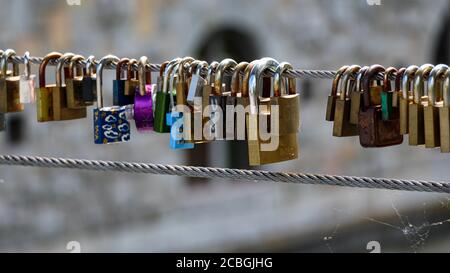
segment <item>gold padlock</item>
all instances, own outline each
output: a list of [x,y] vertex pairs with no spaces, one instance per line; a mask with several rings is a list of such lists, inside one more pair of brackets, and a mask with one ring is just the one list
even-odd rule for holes
[[446,71],[443,77],[444,78],[443,89],[443,106],[439,109],[440,131],[440,135],[441,153],[450,153],[450,69]]
[[8,63],[10,59],[16,55],[15,51],[11,49],[7,49],[1,57],[0,68],[2,72],[0,79],[0,113],[7,113],[20,112],[24,110],[24,105],[20,101],[20,84],[19,65],[13,62],[13,74],[8,76]]
[[46,69],[48,65],[51,61],[54,62],[60,58],[63,54],[56,52],[52,52],[45,56],[39,68],[39,87],[36,98],[37,106],[37,122],[45,122],[54,121],[53,106],[53,97],[52,92],[56,85],[55,84],[49,85],[46,84]]
[[[82,63],[85,59],[82,55],[76,55],[70,60],[68,77],[66,78],[67,94],[67,104],[69,108],[74,109],[80,109],[88,107],[93,105],[93,101],[85,101],[83,98],[83,79],[85,75],[83,70]],[[76,75],[74,72],[75,69]]]
[[402,80],[404,75],[406,71],[406,68],[400,68],[396,74],[395,83],[395,88],[392,100],[392,106],[395,108],[399,109],[400,107],[400,99],[402,96]]
[[352,77],[355,78],[361,67],[357,65],[351,65],[343,74],[343,80],[341,83],[340,94],[338,99],[336,99],[335,113],[334,117],[333,136],[338,137],[343,137],[358,136],[358,126],[350,123],[350,113],[351,101],[349,96],[350,92],[355,86],[355,81],[352,82]]
[[63,83],[62,76],[64,66],[70,62],[70,61],[75,55],[71,53],[65,53],[59,60],[56,70],[56,86],[52,88],[53,104],[53,117],[55,121],[61,121],[79,119],[86,118],[87,114],[86,108],[76,109],[72,109],[68,108],[67,101],[67,89],[65,84]]
[[442,64],[438,65],[432,70],[428,80],[428,104],[424,108],[424,118],[425,122],[424,126],[425,132],[425,148],[435,148],[440,147],[440,126],[439,115],[440,109],[443,105],[443,103],[438,96],[438,95],[442,90],[443,79],[444,80],[443,76],[448,69],[448,66]]
[[[226,139],[233,139],[237,141],[242,141],[246,140],[246,129],[245,123],[248,104],[244,106],[244,104],[240,98],[242,98],[242,78],[241,74],[246,71],[244,70],[248,67],[249,63],[245,62],[241,62],[236,66],[232,76],[231,83],[231,93],[229,97],[227,97],[227,112],[229,107],[233,107],[235,113],[227,113],[227,117],[233,122],[226,122]],[[248,95],[247,97],[246,97],[248,102]]]
[[415,146],[424,145],[425,143],[424,113],[424,107],[427,105],[428,101],[424,91],[424,81],[428,80],[428,78],[434,66],[430,64],[425,64],[418,69],[416,73],[414,78],[414,82],[413,103],[408,106],[409,112],[409,146]]
[[350,92],[350,99],[351,103],[350,108],[350,123],[356,125],[358,124],[359,120],[359,114],[362,104],[362,94],[363,96],[362,87],[362,81],[366,72],[368,71],[370,67],[368,66],[364,66],[358,73],[356,79],[356,87],[352,90]]
[[139,86],[138,74],[136,70],[133,70],[134,66],[137,66],[138,62],[136,59],[132,59],[128,62],[127,69],[127,79],[125,83],[124,94],[127,96],[134,96],[136,88]]
[[399,98],[400,123],[400,133],[404,135],[409,134],[409,107],[413,101],[413,84],[414,78],[416,73],[419,67],[414,65],[408,67],[405,71],[402,80],[402,86],[401,95]]
[[339,83],[343,74],[349,67],[350,66],[344,66],[339,69],[334,77],[332,86],[331,93],[328,98],[327,102],[326,115],[326,121],[330,121],[330,122],[334,121],[335,115],[336,100],[338,99],[339,95],[338,93]]

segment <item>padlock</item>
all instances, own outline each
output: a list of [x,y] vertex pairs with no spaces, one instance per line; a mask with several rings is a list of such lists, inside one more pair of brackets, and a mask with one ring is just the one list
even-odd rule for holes
[[428,104],[428,100],[425,94],[429,93],[424,91],[425,87],[425,81],[427,81],[430,74],[434,66],[430,64],[425,64],[418,69],[415,75],[414,79],[413,102],[408,106],[409,114],[409,146],[419,146],[425,144],[424,111],[424,107]]
[[136,88],[139,86],[138,73],[135,72],[134,67],[134,66],[138,64],[138,62],[136,59],[132,59],[128,62],[127,69],[127,78],[125,82],[124,90],[124,94],[128,96],[133,96],[135,93]]
[[[274,82],[273,86],[274,92],[274,96],[271,100],[271,106],[278,105],[279,117],[278,135],[280,138],[280,147],[278,150],[279,156],[284,161],[297,159],[299,152],[299,142],[298,137],[300,125],[300,106],[299,95],[297,91],[296,82],[296,78],[284,78],[282,75],[288,71],[294,69],[291,64],[284,62],[278,66],[274,76]],[[272,132],[273,136],[276,132]]]
[[[275,163],[295,158],[295,153],[293,149],[298,141],[296,134],[292,134],[279,136],[279,128],[282,126],[277,105],[270,105],[271,99],[257,96],[262,96],[262,89],[263,77],[267,69],[278,71],[279,63],[272,59],[265,58],[254,64],[251,70],[249,80],[250,113],[247,117],[247,128],[249,155],[249,164],[252,166]],[[264,127],[270,127],[270,133],[264,137]],[[270,120],[270,125],[265,125],[265,123]]]
[[405,71],[402,80],[402,86],[401,95],[399,99],[400,123],[400,130],[401,134],[405,135],[409,134],[409,107],[413,101],[413,92],[414,86],[413,88],[414,78],[416,73],[419,67],[414,65],[408,67]]
[[335,113],[336,101],[339,96],[338,92],[339,84],[340,81],[343,73],[350,67],[348,66],[342,66],[336,73],[334,77],[332,86],[331,93],[328,97],[327,104],[326,117],[326,121],[330,121],[330,122],[334,121],[335,115]]
[[447,65],[442,64],[436,66],[431,72],[428,81],[428,92],[427,94],[428,102],[424,109],[425,148],[435,148],[440,147],[440,123],[439,118],[440,108],[443,107],[443,102],[438,100],[442,99],[437,94],[441,93],[444,79],[443,77],[446,72],[449,68]]
[[192,75],[190,82],[189,89],[187,97],[187,101],[192,111],[192,119],[193,129],[191,132],[193,144],[200,144],[205,143],[210,141],[205,137],[205,135],[203,132],[204,127],[207,123],[208,119],[203,116],[204,110],[209,104],[209,98],[203,98],[203,94],[204,88],[207,83],[206,79],[201,76],[202,70],[208,70],[209,66],[207,62],[203,61],[198,61],[190,68],[194,69],[195,67],[195,71]]
[[12,61],[13,65],[13,74],[8,76],[8,63],[10,59],[16,55],[15,51],[11,49],[7,49],[4,53],[1,58],[0,67],[2,73],[0,77],[0,113],[9,113],[20,112],[24,110],[24,105],[20,101],[20,84],[19,65]]
[[96,86],[95,61],[95,57],[91,55],[86,61],[86,72],[83,77],[82,90],[82,97],[83,101],[87,104],[91,104],[93,105],[96,100],[97,95],[96,92]]
[[204,107],[203,111],[204,113],[204,119],[203,138],[208,141],[213,141],[215,138],[215,132],[213,131],[215,122],[212,119],[214,106],[210,106],[210,97],[213,92],[214,86],[215,76],[215,72],[219,64],[217,61],[213,61],[209,66],[206,77],[206,84],[203,88],[202,99],[202,104]]
[[[215,120],[212,130],[215,136],[215,140],[224,140],[225,131],[227,127],[227,118],[226,114],[227,104],[227,99],[231,93],[226,91],[226,84],[224,84],[224,76],[227,71],[233,71],[237,65],[235,61],[231,59],[224,59],[218,66],[215,73],[214,87],[212,95],[210,97],[210,104],[213,116],[211,118],[214,122]],[[229,117],[234,119],[234,115],[231,117]]]
[[394,108],[396,108],[400,109],[400,99],[402,96],[402,80],[404,75],[406,71],[406,68],[400,68],[397,73],[396,75],[395,82],[395,89],[392,102]]
[[178,58],[171,61],[167,66],[163,67],[161,73],[163,76],[163,80],[162,89],[156,92],[154,116],[154,131],[160,133],[170,133],[170,126],[167,125],[166,117],[170,110],[170,96],[168,88],[169,82],[169,76],[172,72],[176,64],[182,60]]
[[36,101],[35,90],[35,83],[36,75],[32,74],[31,72],[30,53],[26,52],[24,56],[24,66],[25,68],[24,73],[20,78],[20,103],[25,104],[30,104],[35,102]]
[[[376,148],[399,145],[403,142],[403,136],[400,132],[400,126],[399,113],[396,111],[392,111],[388,120],[383,120],[383,112],[381,103],[377,105],[374,105],[370,97],[373,93],[377,93],[379,89],[377,88],[374,89],[371,85],[379,74],[385,72],[385,68],[380,65],[373,65],[365,75],[363,83],[363,106],[360,111],[359,120],[359,127],[358,125],[361,146],[367,148]],[[381,92],[385,92],[385,90],[381,90]],[[392,73],[392,70],[388,73]]]
[[177,99],[174,94],[175,92],[177,97],[179,95],[183,95],[184,90],[174,90],[175,82],[177,82],[180,75],[178,70],[180,66],[184,66],[185,63],[191,60],[184,58],[183,60],[177,61],[173,68],[169,65],[167,77],[170,83],[167,84],[167,88],[169,96],[170,106],[170,112],[166,114],[166,121],[168,126],[170,126],[170,147],[177,150],[182,149],[193,149],[195,144],[186,142],[186,139],[190,137],[190,133],[185,131],[184,127],[185,121],[184,114],[184,110],[185,105],[182,104],[176,105]]
[[358,124],[359,112],[361,108],[362,104],[362,93],[363,95],[362,88],[362,81],[364,77],[365,74],[370,67],[369,66],[365,66],[361,68],[361,69],[358,73],[356,79],[356,87],[351,89],[350,94],[350,123],[356,125]]
[[[383,89],[381,95],[381,102],[382,118],[385,122],[391,120],[394,114],[393,102],[394,92],[396,92],[392,90],[391,77],[397,73],[398,73],[398,70],[394,67],[390,67],[385,70],[384,75],[384,80]],[[399,113],[398,115],[395,116],[399,116]]]
[[450,153],[450,68],[443,76],[444,80],[443,87],[443,106],[439,108],[440,131],[440,135],[441,153]]
[[343,82],[337,81],[337,84],[341,83],[340,88],[339,96],[335,102],[335,110],[333,132],[333,136],[338,137],[343,137],[358,136],[358,126],[350,123],[350,113],[351,101],[349,96],[350,94],[350,90],[355,87],[355,84],[351,82],[352,78],[356,78],[357,73],[360,71],[361,67],[357,65],[352,65],[342,74]]
[[52,52],[45,56],[39,68],[39,87],[36,98],[37,106],[37,122],[45,122],[54,121],[53,104],[53,96],[52,94],[56,84],[46,85],[46,68],[50,62],[55,62],[62,57],[62,54],[57,52]]
[[[80,109],[88,107],[93,105],[93,101],[89,101],[87,102],[83,100],[83,86],[84,70],[83,64],[85,60],[83,56],[77,55],[70,60],[68,77],[65,80],[67,88],[67,104],[68,108],[75,109]],[[74,73],[76,70],[76,74]]]
[[86,118],[87,114],[87,108],[76,109],[72,109],[68,107],[67,102],[67,88],[62,79],[63,67],[64,69],[65,65],[70,63],[70,61],[75,55],[71,53],[65,53],[59,60],[56,70],[56,85],[53,89],[52,93],[53,101],[53,117],[54,121],[64,121],[78,119]]
[[187,100],[187,96],[189,91],[188,79],[189,75],[188,73],[190,65],[195,61],[192,57],[184,57],[181,61],[176,67],[175,71],[177,71],[176,80],[176,103],[175,108],[180,109],[180,117],[183,118],[183,139],[184,143],[189,144],[194,143],[193,136],[193,129],[192,106],[188,104]]
[[130,61],[128,58],[122,58],[119,62],[116,68],[116,78],[113,82],[113,105],[122,106],[124,106],[134,104],[134,93],[129,95],[125,95],[125,84],[127,81],[127,76],[123,79],[124,74],[123,67],[128,65]]
[[225,131],[227,140],[245,141],[245,118],[246,110],[244,106],[239,104],[238,97],[241,93],[241,82],[242,77],[241,75],[245,70],[250,63],[245,62],[241,62],[234,69],[231,81],[231,92],[226,101],[226,110],[225,108],[227,118]]
[[126,142],[130,140],[130,125],[127,120],[126,113],[127,109],[126,106],[121,106],[103,107],[103,68],[111,64],[117,64],[120,59],[112,55],[107,55],[98,62],[97,69],[97,76],[96,80],[97,86],[97,107],[93,110],[94,124],[94,136],[95,144],[108,144]]
[[153,109],[153,103],[152,94],[156,88],[156,85],[151,85],[151,79],[147,77],[147,69],[150,63],[146,56],[141,56],[138,67],[139,79],[139,85],[135,92],[134,111],[134,118],[136,127],[138,131],[143,133],[149,131],[153,129],[154,122]]

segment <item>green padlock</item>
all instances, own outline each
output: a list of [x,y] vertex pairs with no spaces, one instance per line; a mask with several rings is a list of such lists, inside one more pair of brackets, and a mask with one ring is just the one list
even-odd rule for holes
[[393,115],[393,97],[394,93],[392,89],[391,81],[391,77],[397,73],[398,71],[395,67],[390,67],[386,69],[384,77],[384,85],[383,89],[381,93],[381,102],[382,114],[382,118],[384,121],[388,121],[392,119]]
[[170,133],[170,127],[166,123],[166,114],[170,112],[169,106],[170,108],[170,94],[168,89],[169,78],[174,68],[182,59],[178,58],[171,61],[168,65],[161,68],[164,70],[163,77],[163,82],[161,90],[156,92],[155,104],[154,111],[154,131],[160,133]]

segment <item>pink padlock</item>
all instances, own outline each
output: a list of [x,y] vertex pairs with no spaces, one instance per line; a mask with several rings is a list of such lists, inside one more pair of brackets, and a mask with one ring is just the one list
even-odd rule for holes
[[139,85],[136,89],[135,93],[134,114],[134,118],[137,129],[140,132],[147,132],[152,130],[154,124],[153,101],[153,97],[152,95],[156,88],[154,85],[146,83],[151,83],[150,73],[146,73],[147,65],[149,65],[149,61],[147,57],[143,56],[140,60],[139,65]]

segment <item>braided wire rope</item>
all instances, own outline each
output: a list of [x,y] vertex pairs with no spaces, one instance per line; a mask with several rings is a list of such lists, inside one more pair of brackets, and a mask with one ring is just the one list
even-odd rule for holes
[[297,184],[322,185],[358,188],[396,190],[413,192],[446,193],[450,193],[450,183],[443,182],[423,181],[360,177],[295,173],[277,172],[220,168],[179,166],[171,165],[124,162],[74,159],[43,157],[21,156],[7,155],[0,155],[0,165],[19,166],[50,168],[74,169],[96,171],[110,171],[128,173],[150,174],[200,178],[215,178],[238,181],[271,182]]

